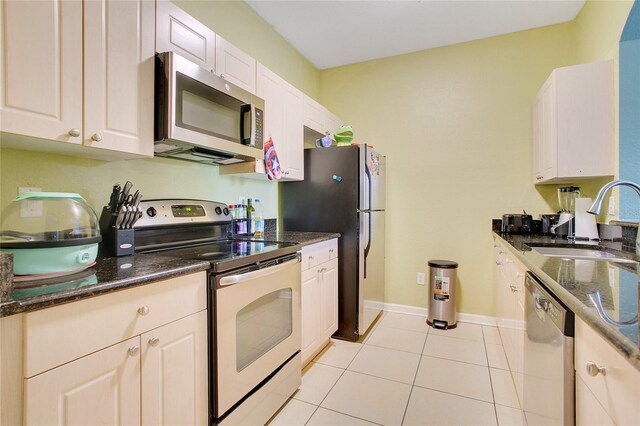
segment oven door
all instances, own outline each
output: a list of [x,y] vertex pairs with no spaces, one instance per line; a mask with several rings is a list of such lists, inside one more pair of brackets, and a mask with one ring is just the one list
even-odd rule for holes
[[218,418],[223,415],[298,351],[301,346],[301,298],[300,294],[301,280],[301,271],[299,254],[291,259],[254,270],[248,269],[215,276],[214,313],[214,345],[213,350],[215,354],[213,415]]

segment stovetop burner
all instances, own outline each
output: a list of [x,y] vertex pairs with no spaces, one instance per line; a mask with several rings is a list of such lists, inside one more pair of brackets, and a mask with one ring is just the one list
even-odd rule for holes
[[174,257],[210,261],[212,272],[225,271],[271,260],[296,252],[300,248],[298,244],[249,239],[241,239],[233,234],[233,219],[230,215],[226,204],[212,201],[199,200],[161,199],[141,201],[140,205],[143,215],[135,224],[135,241],[136,253],[152,253]]
[[225,240],[206,244],[175,248],[167,249],[155,252],[157,255],[211,261],[213,271],[224,271],[270,259],[295,252],[298,248],[295,243],[273,242],[253,240],[248,241],[230,240]]

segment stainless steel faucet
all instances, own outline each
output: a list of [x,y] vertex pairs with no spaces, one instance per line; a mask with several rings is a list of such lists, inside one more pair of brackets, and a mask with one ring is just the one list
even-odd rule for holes
[[[607,192],[614,187],[619,186],[627,186],[635,190],[640,198],[640,185],[631,181],[625,180],[616,180],[607,184],[602,187],[597,195],[595,200],[587,211],[587,212],[591,214],[598,215],[600,212],[604,198]],[[639,226],[636,239],[636,253],[640,254],[640,223]]]

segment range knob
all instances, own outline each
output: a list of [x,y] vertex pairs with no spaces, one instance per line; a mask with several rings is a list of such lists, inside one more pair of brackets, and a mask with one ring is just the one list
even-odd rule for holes
[[225,207],[223,210],[224,215],[227,216],[229,215],[229,211],[228,208]]
[[219,206],[215,208],[215,213],[218,215],[222,214],[222,210]]
[[153,207],[149,207],[146,211],[147,215],[150,217],[155,217],[157,213],[157,210]]

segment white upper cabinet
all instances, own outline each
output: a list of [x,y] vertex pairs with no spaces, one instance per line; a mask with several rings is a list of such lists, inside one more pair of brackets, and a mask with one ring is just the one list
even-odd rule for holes
[[533,107],[533,183],[555,183],[570,182],[576,179],[614,175],[614,136],[613,67],[611,61],[599,62],[560,68],[553,71],[536,96]]
[[[153,71],[155,3],[143,0],[122,1],[112,0],[91,1],[1,2],[2,47],[4,54],[0,74],[2,131],[30,137],[82,144],[101,149],[89,151],[87,155],[109,159],[112,152],[149,156],[153,156]],[[65,149],[48,143],[46,149]]]
[[308,96],[304,95],[303,118],[303,125],[322,134],[326,133],[326,116],[327,112],[326,108]]
[[325,125],[326,129],[330,134],[332,136],[345,123],[337,116],[331,112],[327,110],[326,113]]
[[265,100],[265,139],[272,138],[279,159],[281,164],[283,180],[300,180],[304,179],[303,158],[303,129],[302,120],[303,94],[298,90],[263,65],[258,62],[257,95]]
[[156,40],[156,52],[175,52],[208,70],[215,71],[216,63],[216,33],[168,0],[157,0]]
[[1,1],[0,6],[0,35],[1,39],[0,72],[0,130],[6,132],[80,144],[82,139],[82,1],[53,1],[38,2]]
[[253,94],[256,94],[256,60],[218,35],[216,35],[216,44],[215,48],[216,62],[216,74]]
[[154,24],[155,8],[153,2],[145,0],[126,1],[108,0],[84,2],[84,109],[85,115],[84,144],[92,147],[153,156],[154,51]]
[[283,92],[284,106],[283,137],[284,147],[283,151],[284,156],[281,160],[283,167],[283,178],[286,180],[304,180],[304,134],[302,122],[303,106],[303,93],[288,83],[284,81]]

